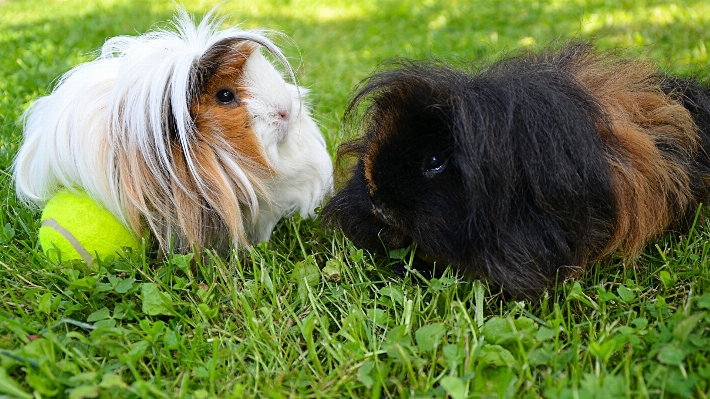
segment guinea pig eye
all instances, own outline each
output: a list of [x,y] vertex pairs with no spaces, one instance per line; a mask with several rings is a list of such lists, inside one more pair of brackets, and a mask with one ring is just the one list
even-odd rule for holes
[[423,169],[425,176],[430,177],[437,174],[443,172],[446,167],[446,161],[443,156],[435,155],[426,157],[423,165]]
[[238,101],[234,93],[231,89],[224,88],[219,90],[218,90],[215,96],[217,102],[223,105],[231,104],[236,102]]

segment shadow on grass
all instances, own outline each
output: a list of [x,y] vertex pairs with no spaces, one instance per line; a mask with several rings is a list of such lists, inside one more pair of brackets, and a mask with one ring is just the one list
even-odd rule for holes
[[[34,19],[30,22],[15,22],[8,19],[12,14],[6,10],[15,5],[12,1],[0,6],[0,13],[8,12],[0,20],[0,46],[3,50],[0,56],[0,68],[3,72],[0,82],[0,167],[6,169],[18,148],[21,134],[20,115],[29,104],[38,97],[48,92],[57,78],[77,64],[93,58],[93,52],[99,48],[107,38],[121,34],[133,34],[141,29],[146,29],[156,22],[168,19],[171,13],[153,13],[150,6],[140,1],[130,1],[123,6],[110,9],[97,8],[91,12],[83,13],[79,16],[56,15]],[[50,3],[36,2],[36,8],[57,6]]]

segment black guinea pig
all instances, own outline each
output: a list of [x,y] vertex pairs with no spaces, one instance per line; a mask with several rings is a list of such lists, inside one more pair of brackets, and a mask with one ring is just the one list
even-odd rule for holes
[[681,231],[690,228],[698,208],[710,195],[710,88],[694,79],[668,76],[647,61],[624,58],[613,52],[599,53],[588,43],[570,43],[561,48],[503,58],[489,67],[460,71],[438,61],[401,61],[363,81],[345,113],[345,127],[363,133],[359,139],[341,145],[338,157],[353,156],[358,159],[351,176],[324,208],[323,215],[359,247],[372,251],[401,248],[415,243],[420,259],[454,265],[464,272],[483,277],[513,296],[535,298],[550,284],[577,274],[593,261],[616,254],[630,260],[639,255],[648,241],[668,231]]

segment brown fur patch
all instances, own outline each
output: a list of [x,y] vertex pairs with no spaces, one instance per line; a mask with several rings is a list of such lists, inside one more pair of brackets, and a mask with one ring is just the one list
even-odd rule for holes
[[[245,158],[266,169],[270,168],[262,147],[251,127],[251,120],[243,101],[251,95],[240,83],[242,70],[247,59],[255,49],[250,43],[244,43],[235,48],[229,47],[222,53],[216,55],[203,57],[201,63],[209,64],[216,63],[219,67],[218,71],[204,82],[199,95],[191,107],[191,113],[198,131],[204,140],[224,139]],[[222,88],[232,89],[239,101],[235,104],[225,105],[219,104],[214,96]]]
[[697,128],[689,112],[674,98],[664,93],[660,86],[662,78],[654,66],[642,61],[607,61],[591,53],[579,55],[578,68],[572,74],[596,99],[609,120],[599,123],[598,130],[603,141],[617,153],[607,155],[616,201],[616,219],[611,239],[605,249],[600,252],[601,256],[619,252],[626,258],[633,258],[641,252],[649,240],[663,233],[677,215],[682,213],[693,199],[690,190],[689,170],[658,148],[672,148],[675,153],[687,159],[692,159],[692,155],[698,148]]
[[[396,130],[395,123],[396,125],[397,116],[393,114],[397,110],[384,110],[376,109],[377,114],[373,119],[377,120],[376,128],[379,129],[372,133],[362,159],[363,159],[364,174],[367,182],[367,186],[370,196],[376,192],[377,187],[374,181],[373,172],[375,160],[378,155],[379,149],[383,146],[386,139],[390,133]],[[373,112],[372,109],[367,112]]]
[[[190,109],[197,129],[197,142],[194,148],[194,157],[199,174],[207,186],[206,190],[199,191],[197,187],[187,187],[192,196],[181,192],[176,197],[176,201],[180,202],[179,223],[190,243],[216,245],[204,241],[217,239],[224,228],[242,245],[248,244],[244,229],[241,205],[249,195],[237,192],[241,184],[226,172],[218,150],[226,150],[253,183],[256,175],[269,173],[271,169],[262,147],[251,126],[251,118],[243,101],[251,95],[241,83],[242,70],[247,59],[256,49],[250,42],[220,44],[201,59],[198,70],[207,70],[207,78],[201,82],[200,92]],[[218,102],[215,96],[218,91],[225,88],[232,90],[237,99],[234,103],[225,105]],[[192,181],[187,165],[176,165],[185,176],[180,181]],[[174,146],[173,157],[184,163],[180,149]],[[195,202],[194,195],[198,195],[201,199]],[[180,192],[179,187],[175,187],[174,192]],[[263,188],[255,187],[257,191]]]
[[[154,176],[146,162],[153,162],[152,155],[140,154],[136,151],[126,151],[118,165],[119,172],[123,177],[123,192],[128,221],[136,232],[141,230],[141,214],[152,216],[145,220],[156,235],[162,250],[167,250],[169,237],[175,239],[173,250],[183,252],[207,247],[221,249],[233,242],[238,245],[248,245],[244,222],[243,207],[251,198],[250,193],[242,190],[241,177],[230,172],[227,162],[237,164],[259,197],[267,198],[266,189],[259,184],[260,179],[272,172],[261,145],[251,127],[251,120],[243,101],[249,94],[241,81],[244,65],[256,46],[248,42],[230,40],[216,45],[199,60],[193,82],[196,89],[190,109],[196,128],[194,141],[190,143],[190,156],[194,161],[194,171],[189,167],[184,148],[170,136],[171,168],[177,179],[173,178],[166,170],[162,176]],[[230,88],[240,101],[224,105],[218,102],[214,96],[221,88]],[[170,187],[160,186],[162,182]]]
[[373,166],[373,155],[368,153],[363,157],[364,169],[365,178],[367,182],[367,186],[369,194],[372,195],[377,189],[377,188],[373,180],[372,172]]
[[[118,153],[122,156],[117,165],[119,175],[127,177],[119,179],[123,184],[121,192],[123,196],[121,203],[125,204],[127,220],[133,232],[140,237],[143,226],[142,214],[148,215],[152,213],[154,207],[147,205],[156,203],[156,198],[163,192],[159,189],[159,185],[154,175],[145,163],[143,158],[135,151],[126,151]],[[150,224],[150,220],[146,221]]]

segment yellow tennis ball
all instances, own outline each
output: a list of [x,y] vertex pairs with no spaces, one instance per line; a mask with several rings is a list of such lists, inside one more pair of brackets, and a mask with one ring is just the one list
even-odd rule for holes
[[97,256],[102,260],[124,247],[129,247],[136,251],[141,247],[141,241],[110,213],[104,208],[96,203],[84,192],[72,192],[66,189],[59,192],[46,204],[41,217],[42,225],[39,231],[39,241],[44,252],[52,260],[82,259],[88,264],[93,263]]

